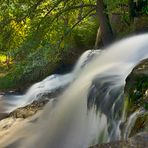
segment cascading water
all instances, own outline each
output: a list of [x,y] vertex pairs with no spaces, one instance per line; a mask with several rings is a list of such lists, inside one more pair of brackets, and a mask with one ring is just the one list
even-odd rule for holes
[[[114,140],[119,140],[121,137],[120,125],[122,121],[122,108],[124,100],[124,91],[125,79],[136,65],[141,61],[148,58],[148,34],[138,36],[129,38],[116,43],[108,48],[98,56],[96,53],[93,54],[97,56],[92,56],[91,60],[86,60],[89,58],[81,58],[77,65],[72,73],[62,76],[61,84],[55,85],[54,89],[48,89],[49,86],[44,87],[44,82],[41,93],[46,93],[50,90],[55,90],[55,88],[62,86],[67,86],[62,94],[58,98],[56,105],[51,109],[50,103],[46,105],[43,112],[39,118],[36,122],[30,122],[27,124],[26,122],[17,129],[11,132],[8,136],[1,140],[0,144],[4,147],[7,146],[13,148],[27,148],[36,148],[34,147],[43,148],[86,148],[93,144],[104,142],[108,142]],[[31,95],[34,90],[32,87],[28,94],[28,98],[35,98],[31,96]],[[90,51],[83,57],[91,57]],[[3,105],[5,101],[2,101],[1,105]],[[36,93],[33,93],[35,97],[36,98]],[[65,83],[62,83],[63,79]],[[5,100],[9,102],[9,99]],[[79,62],[82,60],[84,62]]]
[[139,110],[138,110],[130,115],[129,119],[128,119],[126,127],[123,134],[124,135],[124,139],[127,139],[135,123],[137,118],[144,113],[146,112],[142,109],[141,109]]
[[36,100],[38,100],[42,98],[44,99],[49,97],[50,99],[53,98],[57,97],[65,88],[70,83],[74,80],[79,73],[80,70],[94,57],[101,54],[101,50],[88,50],[81,56],[77,63],[72,72],[64,75],[54,74],[50,76],[49,76],[42,81],[35,84],[27,91],[25,95],[1,95],[0,98],[0,104],[1,108],[0,109],[0,113],[9,113],[18,108],[21,107],[25,106],[31,103]]

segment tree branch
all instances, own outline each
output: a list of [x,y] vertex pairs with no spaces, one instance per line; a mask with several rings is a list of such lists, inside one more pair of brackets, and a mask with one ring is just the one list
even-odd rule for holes
[[[84,19],[92,12],[96,9],[94,8],[95,9],[90,9],[92,10],[88,11],[88,13],[87,13],[79,20],[73,25],[69,31],[64,34],[66,35],[63,35],[60,42],[58,47],[61,47],[60,46],[61,44],[64,39],[64,37],[68,35],[70,33],[71,33],[72,30]],[[61,48],[59,48],[59,49],[60,49]]]
[[[51,22],[54,22],[54,20],[64,13],[68,11],[70,11],[76,9],[87,7],[92,7],[96,9],[96,5],[90,4],[81,4],[83,5],[73,6],[69,7],[64,9],[64,10],[58,12],[54,18],[53,18]],[[51,8],[50,11],[48,11],[44,17],[43,17],[38,26],[37,29],[38,30],[42,22],[52,11],[53,10],[58,6],[61,1],[62,3],[62,1],[63,0],[59,1],[59,3],[56,4],[58,5],[53,5],[55,6]]]
[[[38,30],[40,26],[43,21],[55,8],[62,2],[63,2],[63,0],[59,0],[58,2],[54,4],[54,5],[44,16],[39,23],[38,27],[37,25],[37,30]],[[67,0],[67,1],[68,1],[69,0]]]
[[31,13],[35,11],[37,8],[44,0],[40,0],[37,2],[32,6],[31,6],[28,14],[31,15]]

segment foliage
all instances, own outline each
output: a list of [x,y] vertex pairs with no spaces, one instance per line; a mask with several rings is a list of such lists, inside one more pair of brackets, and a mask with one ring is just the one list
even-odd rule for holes
[[[93,30],[94,23],[94,16],[90,15],[95,12],[95,5],[94,1],[88,0],[81,1],[75,0],[77,1],[65,0],[67,1],[59,0],[30,0],[32,1],[24,0],[19,0],[7,1],[5,0],[0,2],[0,31],[2,32],[0,35],[0,51],[4,53],[3,55],[7,56],[9,60],[12,64],[5,69],[9,71],[8,76],[0,80],[2,86],[6,82],[5,79],[8,79],[9,82],[14,83],[14,81],[18,82],[23,79],[25,81],[32,81],[33,77],[28,77],[36,73],[35,79],[38,78],[38,71],[44,71],[43,68],[51,68],[46,65],[55,65],[61,61],[63,56],[62,54],[69,51],[69,49],[77,47],[77,40],[76,36],[81,36],[80,42],[83,42],[83,45],[87,42],[87,46],[82,46],[80,47],[85,48],[92,46],[91,41],[95,39],[95,31],[88,31]],[[89,43],[83,39],[87,36],[90,41]],[[48,72],[49,75],[53,70],[52,68]],[[86,28],[80,32],[81,28]],[[92,29],[87,29],[91,27]]]
[[[53,72],[61,61],[65,61],[65,55],[72,57],[77,57],[79,56],[74,56],[78,50],[79,55],[83,51],[87,49],[93,48],[95,43],[96,33],[99,25],[96,14],[96,1],[90,0],[74,0],[76,1],[70,0],[14,0],[10,1],[8,0],[0,1],[0,61],[2,61],[0,64],[0,70],[2,69],[6,72],[2,75],[6,77],[0,78],[0,87],[3,87],[5,82],[7,81],[14,84],[19,84],[21,79],[26,83],[36,81]],[[125,24],[129,26],[128,7],[128,0],[104,0],[104,2],[107,6],[107,13],[110,15],[114,13],[120,13]]]

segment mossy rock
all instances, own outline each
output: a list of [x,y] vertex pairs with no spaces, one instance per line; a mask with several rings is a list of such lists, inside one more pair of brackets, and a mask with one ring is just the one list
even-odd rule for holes
[[148,109],[148,60],[143,60],[139,65],[135,67],[131,73],[127,78],[126,80],[125,93],[127,99],[128,97],[128,102],[127,113],[127,117],[128,117],[133,113],[141,108],[145,110],[146,112],[138,117],[132,130],[129,136],[132,137],[130,136],[136,135],[134,134],[141,132],[146,130],[144,129],[148,129]]
[[137,66],[135,68],[132,72],[127,78],[126,80],[125,93],[128,99],[129,99],[129,103],[128,112],[130,113],[135,111],[141,107],[146,108],[144,109],[148,110],[148,60],[145,60]]
[[146,113],[138,117],[132,130],[129,136],[129,137],[133,136],[137,133],[143,132],[146,131],[148,132],[148,113]]

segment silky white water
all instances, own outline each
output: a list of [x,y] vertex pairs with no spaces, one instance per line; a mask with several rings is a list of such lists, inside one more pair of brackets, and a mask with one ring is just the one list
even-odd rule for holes
[[36,100],[38,100],[42,98],[45,99],[46,95],[47,96],[51,98],[49,99],[54,98],[60,94],[60,92],[62,92],[65,87],[75,79],[81,70],[86,64],[90,60],[94,57],[101,54],[101,50],[88,50],[82,55],[76,64],[73,71],[70,73],[64,75],[54,74],[49,76],[40,82],[36,83],[30,87],[26,93],[27,94],[21,95],[12,95],[0,96],[0,104],[1,108],[0,109],[0,113],[9,113],[18,108],[21,107],[25,106],[31,103]]
[[[94,53],[94,56],[88,60],[82,60],[75,68],[72,73],[66,75],[60,76],[61,79],[58,84],[55,80],[53,89],[47,89],[51,87],[48,85],[45,87],[44,81],[34,85],[42,85],[41,94],[45,93],[63,85],[65,88],[62,94],[58,96],[56,105],[51,110],[51,105],[49,102],[44,109],[43,113],[36,122],[31,122],[25,123],[13,131],[0,142],[2,147],[8,146],[12,148],[49,148],[85,148],[96,143],[107,142],[114,140],[119,140],[121,137],[121,133],[120,126],[122,114],[121,112],[124,100],[124,91],[125,79],[136,65],[141,61],[148,58],[148,34],[145,34],[125,39],[112,45],[99,54]],[[34,92],[33,86],[26,95],[29,101],[37,97],[38,92]],[[10,104],[13,104],[13,100],[10,102],[8,98],[6,103],[3,99],[1,105],[5,104],[2,109],[9,112],[15,108],[8,109]],[[15,107],[19,105],[18,100],[14,101]],[[86,57],[91,54],[86,54]],[[26,104],[26,102],[22,104]]]

